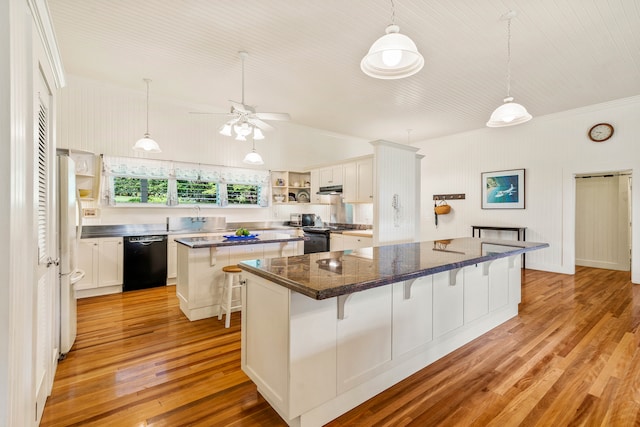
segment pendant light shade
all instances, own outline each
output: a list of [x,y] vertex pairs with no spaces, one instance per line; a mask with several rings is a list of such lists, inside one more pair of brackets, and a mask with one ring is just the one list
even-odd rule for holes
[[424,58],[418,51],[414,42],[407,36],[399,33],[399,27],[393,24],[386,27],[386,34],[374,42],[368,53],[361,61],[361,68],[364,73],[372,77],[380,79],[398,79],[410,76],[416,73],[422,69],[424,65]]
[[133,150],[140,151],[156,153],[161,152],[159,145],[151,137],[149,131],[149,83],[152,81],[149,79],[143,79],[146,83],[147,92],[146,103],[146,131],[143,138],[138,140],[133,147]]
[[418,51],[415,43],[407,36],[399,33],[399,26],[395,25],[395,8],[393,0],[391,0],[392,12],[391,24],[387,26],[385,32],[386,34],[375,41],[361,62],[361,68],[364,73],[372,77],[380,79],[398,79],[410,76],[416,73],[422,69],[424,65],[424,59]]
[[511,66],[511,49],[510,45],[511,39],[511,21],[516,15],[515,11],[510,11],[501,17],[502,20],[507,20],[507,31],[508,35],[507,40],[507,97],[504,98],[504,103],[497,108],[491,115],[490,119],[485,125],[489,127],[502,127],[511,126],[527,122],[532,119],[532,115],[528,113],[525,107],[520,104],[513,102],[514,98],[510,94]]
[[490,120],[485,124],[489,127],[502,127],[520,124],[528,121],[533,117],[528,112],[525,107],[517,103],[513,102],[513,97],[508,97],[504,99],[504,103],[495,110],[491,115]]
[[253,141],[253,146],[252,151],[247,154],[243,160],[244,163],[254,165],[260,165],[264,164],[264,162],[261,156],[256,152],[255,147],[255,138]]
[[246,155],[243,161],[245,163],[255,165],[260,165],[264,164],[264,162],[261,156],[253,149],[251,152]]

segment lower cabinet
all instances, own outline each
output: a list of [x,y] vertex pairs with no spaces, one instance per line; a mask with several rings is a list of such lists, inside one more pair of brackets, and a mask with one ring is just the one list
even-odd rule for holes
[[330,233],[330,251],[338,251],[351,250],[369,247],[373,247],[373,238],[366,236],[359,236],[351,235],[340,233]]
[[85,239],[80,240],[78,251],[78,268],[85,272],[85,277],[75,284],[75,288],[77,297],[94,296],[109,293],[119,292],[122,290],[123,278],[123,237],[107,238]]
[[[244,276],[248,282],[242,289],[245,305],[242,320],[242,369],[257,385],[262,395],[289,425],[323,425],[381,391],[517,315],[520,283],[519,255],[473,265],[322,300],[315,300],[248,272]],[[364,276],[380,276],[380,272]]]

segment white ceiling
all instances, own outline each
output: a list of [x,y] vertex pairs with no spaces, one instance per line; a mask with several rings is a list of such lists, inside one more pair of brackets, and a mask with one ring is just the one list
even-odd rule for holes
[[360,61],[391,20],[391,0],[48,0],[66,72],[142,91],[146,90],[142,78],[152,78],[151,96],[171,97],[219,112],[228,112],[228,100],[241,100],[241,63],[237,52],[244,49],[251,56],[246,60],[245,101],[263,112],[288,112],[296,123],[364,138],[408,142],[407,129],[411,129],[411,142],[484,127],[490,115],[506,94],[507,23],[499,18],[510,9],[519,14],[512,22],[512,94],[534,117],[640,94],[640,0],[394,0],[396,21],[402,33],[412,38],[425,59],[425,66],[418,74],[401,80],[379,80],[366,76],[359,68]]

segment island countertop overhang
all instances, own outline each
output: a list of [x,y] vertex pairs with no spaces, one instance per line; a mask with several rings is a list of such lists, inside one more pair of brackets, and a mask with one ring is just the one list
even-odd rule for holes
[[295,257],[249,260],[242,261],[239,266],[244,270],[316,300],[331,298],[411,279],[457,269],[498,259],[513,256],[548,247],[547,243],[475,238],[460,238],[443,240],[418,242],[366,248],[350,251],[329,252],[301,255]]
[[265,234],[260,234],[255,238],[249,238],[245,239],[237,238],[228,239],[223,236],[193,237],[189,237],[174,239],[178,243],[193,249],[202,248],[219,247],[232,246],[247,245],[271,243],[282,243],[302,241],[309,239],[302,236],[294,236],[283,233],[263,233]]

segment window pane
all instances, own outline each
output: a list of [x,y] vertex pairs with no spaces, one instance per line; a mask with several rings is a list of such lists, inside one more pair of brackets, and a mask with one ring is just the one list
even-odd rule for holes
[[114,177],[114,192],[116,204],[121,203],[167,204],[168,180],[164,179],[147,179],[123,177]]
[[233,184],[227,184],[228,202],[230,204],[258,205],[259,199],[260,186],[255,185]]
[[182,180],[176,180],[177,185],[178,203],[181,204],[217,204],[217,184],[213,182]]

